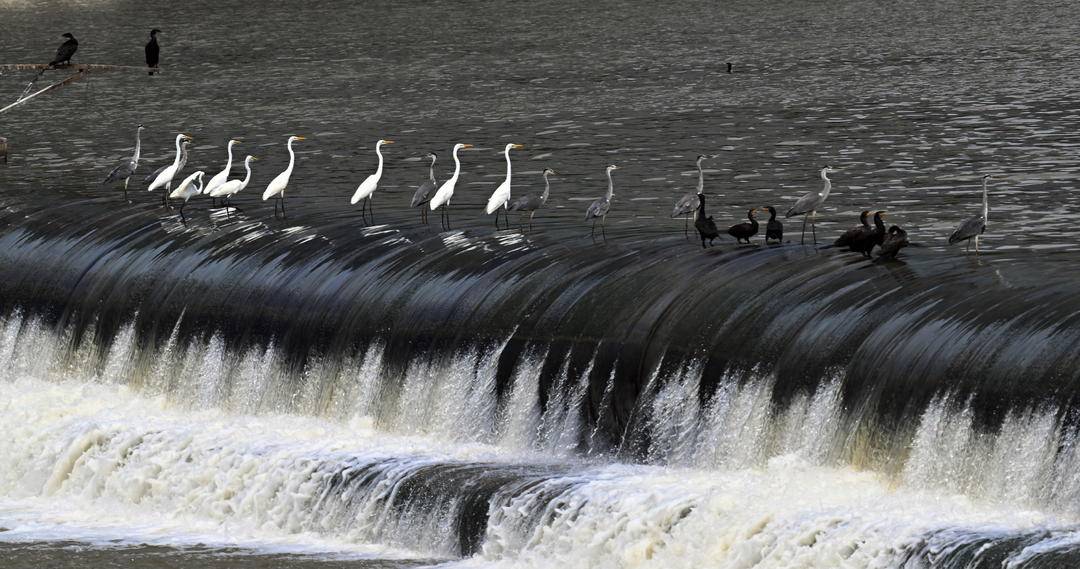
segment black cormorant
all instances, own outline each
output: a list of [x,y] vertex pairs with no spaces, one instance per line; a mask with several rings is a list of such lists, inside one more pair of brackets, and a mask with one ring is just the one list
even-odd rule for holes
[[746,245],[750,243],[750,238],[757,234],[759,229],[759,224],[755,216],[756,208],[748,210],[747,217],[749,221],[731,226],[728,230],[729,235],[735,237],[738,243],[745,241]]
[[[150,31],[150,39],[145,48],[145,58],[147,66],[151,68],[157,68],[160,60],[160,49],[156,37],[158,33],[162,33],[160,29],[155,28]],[[149,71],[149,75],[154,75],[154,71]]]
[[900,250],[909,244],[906,231],[896,224],[889,228],[880,246],[879,253],[879,260],[891,260],[895,259]]
[[773,206],[768,206],[762,209],[765,209],[770,213],[770,217],[767,223],[765,237],[765,243],[769,244],[770,240],[774,240],[778,243],[782,243],[783,233],[783,224],[776,218],[777,212]]
[[844,232],[834,243],[837,247],[850,247],[857,236],[873,231],[869,221],[870,211],[862,211],[859,217],[860,225],[852,228]]
[[882,244],[885,233],[885,227],[883,221],[885,215],[885,211],[878,211],[873,215],[874,228],[872,231],[862,234],[856,237],[851,245],[851,250],[862,253],[865,257],[870,257],[874,247]]
[[706,216],[705,207],[705,194],[698,194],[699,204],[694,215],[695,227],[698,231],[701,238],[703,248],[706,247],[705,242],[707,238],[711,247],[713,240],[719,236],[719,231],[714,221],[712,216]]
[[54,58],[48,66],[55,67],[61,64],[70,64],[70,60],[76,52],[78,48],[78,42],[71,33],[65,33],[61,36],[68,39],[59,47]]

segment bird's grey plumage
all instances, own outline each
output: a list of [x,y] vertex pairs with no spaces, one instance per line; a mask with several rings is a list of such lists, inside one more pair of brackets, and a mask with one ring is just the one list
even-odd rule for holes
[[[176,172],[179,173],[184,167],[188,159],[188,148],[190,144],[190,140],[183,140],[181,147],[181,159]],[[144,181],[151,184],[164,170],[173,164],[169,163],[162,166],[144,178]]]
[[800,215],[804,215],[812,211],[814,211],[824,203],[825,199],[819,192],[811,192],[801,197],[786,213],[784,217],[791,217]]
[[605,196],[596,200],[590,204],[587,210],[585,220],[593,220],[590,236],[595,234],[596,219],[600,219],[602,232],[606,242],[606,232],[604,228],[606,217],[610,210],[613,193],[613,182],[611,172],[618,167],[614,165],[609,165],[606,170],[609,183],[607,192]]
[[115,183],[122,180],[126,182],[134,173],[138,166],[141,154],[141,132],[144,127],[140,124],[137,128],[135,148],[132,157],[114,168],[103,182],[103,184]]
[[411,207],[417,207],[428,203],[438,186],[434,172],[434,167],[437,157],[434,153],[429,153],[428,156],[431,160],[429,171],[429,179],[422,182],[415,192],[411,202]]
[[532,212],[545,206],[550,194],[550,182],[548,176],[558,173],[549,168],[545,168],[543,172],[543,176],[545,184],[545,188],[542,194],[538,195],[534,194],[530,194],[517,198],[507,206],[507,211],[527,211]]
[[605,197],[606,198],[600,198],[591,203],[586,213],[585,220],[601,217],[605,216],[610,210],[610,206],[611,204],[609,199]]
[[698,195],[704,194],[703,183],[703,176],[702,161],[707,157],[703,155],[699,155],[696,162],[698,173],[698,181],[697,188],[695,193],[688,193],[679,198],[675,203],[673,208],[671,218],[690,215],[696,211],[698,207]]
[[952,244],[975,237],[984,233],[986,228],[986,224],[984,218],[980,215],[968,219],[961,223],[959,227],[949,236],[948,243]]

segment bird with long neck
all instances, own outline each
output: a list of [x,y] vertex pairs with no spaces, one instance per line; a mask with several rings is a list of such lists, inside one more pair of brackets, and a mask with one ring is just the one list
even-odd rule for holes
[[688,237],[689,216],[694,213],[698,205],[698,200],[697,196],[704,194],[704,178],[702,162],[708,157],[704,155],[698,155],[696,161],[696,166],[698,173],[698,180],[696,193],[687,193],[677,200],[673,209],[671,218],[682,216],[684,217],[684,236]]
[[304,136],[295,135],[288,137],[287,144],[287,149],[290,156],[288,167],[274,178],[263,192],[262,199],[264,201],[271,198],[276,198],[274,214],[277,218],[278,205],[280,202],[282,218],[285,214],[285,192],[288,187],[295,164],[295,154],[293,147],[293,142],[306,140]]
[[124,197],[127,202],[127,191],[130,178],[136,171],[141,157],[141,133],[144,128],[140,123],[137,128],[135,146],[132,157],[128,160],[115,167],[109,174],[103,183],[104,184],[114,183],[122,180]]
[[[511,149],[522,149],[524,145],[510,143],[505,146],[504,151],[506,166],[506,176],[504,181],[498,186],[489,199],[485,208],[485,213],[488,215],[495,213],[495,220],[496,228],[499,229],[499,210],[507,208],[511,193],[511,185],[512,171],[510,153]],[[507,217],[507,227],[509,227],[509,221]]]
[[433,211],[441,207],[443,208],[440,216],[440,220],[444,229],[450,229],[449,216],[447,209],[453,196],[460,174],[461,166],[460,159],[458,155],[459,150],[474,148],[471,144],[458,143],[453,148],[452,155],[455,162],[455,167],[453,175],[441,185],[429,203],[429,208]]
[[227,181],[232,169],[233,159],[233,146],[241,142],[236,139],[230,139],[227,144],[227,162],[224,168],[218,173],[213,176],[205,186],[203,190],[203,194],[212,195],[213,190]]
[[232,197],[247,187],[250,181],[251,175],[251,162],[258,159],[255,156],[248,155],[245,160],[246,176],[241,180],[230,180],[212,190],[209,195],[213,198],[222,198],[226,211],[227,219],[229,216],[229,209]]
[[786,213],[785,217],[791,217],[803,214],[804,218],[801,243],[805,243],[805,229],[808,217],[811,225],[815,246],[816,244],[816,226],[815,221],[816,215],[816,211],[824,202],[830,193],[832,184],[827,175],[835,171],[831,166],[825,166],[820,171],[820,177],[823,182],[823,187],[821,191],[807,193],[798,200]]
[[371,199],[378,186],[380,180],[383,173],[384,159],[381,149],[383,145],[395,144],[393,140],[385,139],[380,139],[376,144],[375,150],[378,157],[378,164],[376,172],[365,179],[358,187],[351,199],[349,204],[354,205],[362,200],[366,201],[362,206],[361,215],[366,219],[365,211],[370,209],[373,222],[373,210],[371,210]]
[[976,253],[979,253],[979,243],[981,235],[985,232],[987,226],[989,213],[988,192],[988,183],[992,176],[988,174],[982,177],[982,215],[969,218],[960,224],[948,238],[949,245],[963,240],[968,242],[967,249],[970,250],[971,242],[975,242]]
[[521,212],[519,219],[519,225],[523,225],[522,219],[524,212],[529,212],[529,228],[532,229],[532,225],[533,219],[537,210],[545,206],[550,196],[550,175],[559,175],[559,173],[550,168],[545,168],[542,173],[545,187],[543,192],[539,195],[531,194],[521,197],[510,203],[507,207],[507,211],[517,211]]
[[613,187],[612,171],[618,169],[616,165],[611,165],[606,168],[606,173],[608,181],[608,190],[604,197],[596,200],[590,204],[586,214],[586,220],[592,220],[592,225],[590,237],[594,237],[595,229],[596,219],[600,218],[602,233],[606,242],[606,232],[605,228],[606,216],[610,210],[611,202],[614,194]]
[[427,156],[431,159],[429,170],[429,178],[420,184],[415,192],[411,202],[411,207],[420,207],[420,215],[422,223],[427,223],[427,208],[421,207],[430,201],[432,192],[438,187],[434,169],[437,159],[437,155],[430,151]]
[[175,142],[176,152],[173,164],[165,168],[155,179],[148,188],[148,192],[159,188],[163,188],[162,199],[163,205],[168,206],[168,195],[171,190],[172,181],[177,176],[184,166],[186,162],[186,157],[182,148],[182,142],[194,139],[189,135],[182,133],[177,135]]

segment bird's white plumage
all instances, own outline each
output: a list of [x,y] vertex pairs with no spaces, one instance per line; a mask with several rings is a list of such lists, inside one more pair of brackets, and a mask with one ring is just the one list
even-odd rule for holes
[[460,160],[458,156],[458,151],[465,148],[470,148],[472,145],[458,143],[454,147],[452,152],[455,163],[455,167],[454,174],[439,187],[434,196],[429,203],[429,207],[433,211],[445,204],[448,204],[453,195],[460,173]]
[[378,166],[376,172],[365,179],[359,186],[350,200],[350,204],[354,205],[362,200],[371,196],[377,188],[383,172],[383,156],[381,152],[381,146],[385,144],[391,144],[394,142],[387,140],[379,140],[376,145],[376,153],[378,157]]
[[178,172],[181,159],[181,147],[182,141],[186,138],[190,138],[183,134],[178,134],[175,141],[176,151],[176,155],[173,164],[168,167],[158,175],[148,188],[148,192],[164,187],[171,182]]
[[295,164],[295,154],[292,145],[294,141],[300,140],[304,140],[304,137],[296,136],[290,136],[287,143],[287,148],[290,155],[290,159],[288,167],[271,181],[263,192],[262,198],[264,201],[279,194],[283,195],[289,183]]
[[504,152],[506,163],[506,179],[498,186],[489,199],[485,208],[485,213],[489,215],[495,212],[501,207],[505,207],[510,199],[511,191],[511,178],[512,174],[511,169],[510,150],[521,147],[512,143],[505,146]]
[[227,181],[231,170],[233,159],[233,153],[232,148],[234,145],[239,143],[239,141],[233,139],[228,142],[227,149],[228,156],[227,163],[223,170],[213,176],[205,186],[203,192],[205,194],[210,194],[214,189]]
[[255,159],[253,156],[248,155],[245,160],[246,176],[241,180],[230,180],[220,185],[212,190],[209,195],[214,198],[231,197],[246,188],[250,181],[251,173],[251,161]]
[[[179,184],[177,188],[170,193],[168,197],[171,199],[181,199],[186,202],[192,197],[199,194],[202,189],[202,179],[204,175],[204,171],[196,171],[187,177]],[[197,186],[195,182],[197,178],[199,182]]]

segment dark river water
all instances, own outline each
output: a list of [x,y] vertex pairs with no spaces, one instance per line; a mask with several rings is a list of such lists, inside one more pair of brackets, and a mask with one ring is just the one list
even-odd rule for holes
[[[11,566],[72,567],[634,567],[1074,567],[1080,564],[1080,354],[1080,254],[1072,222],[1080,208],[1080,4],[1073,2],[780,2],[283,2],[0,1],[0,63],[46,63],[68,31],[81,41],[74,62],[139,66],[148,29],[161,28],[162,73],[104,72],[0,115],[12,152],[0,178],[0,428],[13,434],[0,445],[0,560]],[[670,214],[673,202],[696,187],[698,154],[703,154],[708,209],[723,230],[755,206],[785,209],[820,184],[818,169],[832,164],[832,193],[818,213],[819,248],[799,246],[800,219],[788,219],[783,246],[737,245],[725,235],[706,253]],[[171,161],[177,132],[195,136],[185,173],[221,170],[229,138],[240,138],[232,173],[241,177],[243,154],[257,155],[251,185],[234,199],[235,217],[197,197],[186,209],[187,224],[147,192],[142,176]],[[827,245],[865,209],[886,210],[913,242],[896,263],[871,263]],[[482,208],[505,175],[502,148],[523,143],[513,155],[513,197],[543,190],[542,169],[554,168],[551,199],[531,231],[497,230]],[[437,152],[439,182],[452,171],[451,147],[469,142],[451,212],[453,231],[421,223],[408,201],[427,173],[426,152]],[[946,242],[951,230],[981,210],[981,175],[991,173],[989,224],[978,257]],[[259,195],[288,162],[285,138],[301,134],[284,221]],[[374,145],[390,137],[371,224],[347,200],[377,164]],[[143,158],[126,202],[101,180],[130,153],[141,122]],[[591,239],[584,210],[607,189],[607,165],[618,165],[605,238]],[[16,100],[35,72],[2,71],[0,106]],[[36,87],[66,74],[49,70]]]

